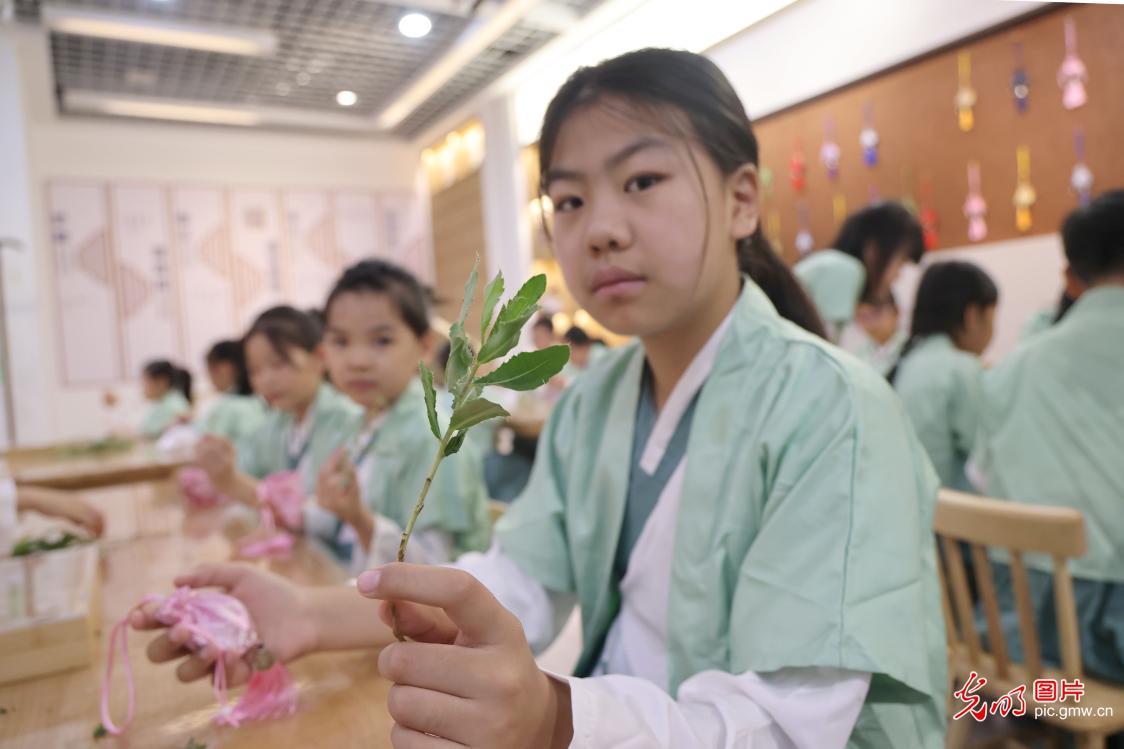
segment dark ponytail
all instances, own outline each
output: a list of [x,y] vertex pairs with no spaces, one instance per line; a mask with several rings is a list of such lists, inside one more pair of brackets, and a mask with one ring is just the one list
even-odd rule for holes
[[895,381],[901,362],[920,341],[932,335],[944,334],[954,338],[963,327],[965,315],[969,307],[988,308],[998,303],[998,289],[992,278],[981,268],[973,263],[961,261],[946,261],[930,265],[924,273],[918,286],[911,321],[910,336],[901,351],[898,361],[886,377],[891,383]]
[[750,276],[768,297],[780,315],[809,332],[826,339],[826,329],[817,311],[805,291],[791,271],[769,244],[760,227],[753,235],[738,242],[737,251],[739,269]]
[[185,369],[179,367],[167,360],[156,360],[148,363],[143,370],[144,375],[155,380],[164,380],[168,383],[170,388],[180,391],[189,403],[193,402],[192,393],[192,387],[193,379],[191,374]]
[[[560,88],[546,111],[539,143],[540,174],[549,172],[559,132],[567,117],[608,97],[651,110],[652,120],[672,127],[683,118],[689,126],[674,133],[695,141],[706,151],[722,174],[728,176],[747,164],[758,166],[758,145],[742,102],[722,71],[708,58],[688,52],[665,49],[646,49],[628,53],[593,66],[579,69]],[[737,243],[738,267],[759,285],[783,317],[823,338],[826,332],[817,311],[789,268],[769,245],[760,228],[752,236]]]

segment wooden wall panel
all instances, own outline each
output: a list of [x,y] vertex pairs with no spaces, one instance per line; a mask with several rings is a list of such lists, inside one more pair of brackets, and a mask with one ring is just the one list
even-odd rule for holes
[[480,289],[487,281],[481,173],[477,170],[443,190],[433,194],[431,213],[436,284],[435,289],[438,299],[436,313],[449,322],[456,321],[463,297],[463,288],[477,255],[479,255],[481,284],[469,316],[468,333],[474,339],[478,338],[480,313]]
[[[1066,214],[1078,204],[1068,186],[1075,161],[1074,132],[1078,126],[1085,130],[1087,161],[1096,176],[1095,192],[1124,185],[1124,149],[1119,147],[1124,125],[1124,6],[1084,5],[1047,11],[761,120],[754,126],[761,145],[761,163],[773,172],[773,190],[765,196],[764,226],[776,230],[787,259],[794,260],[799,199],[789,181],[789,160],[798,141],[808,160],[806,198],[816,248],[830,245],[838,228],[832,205],[842,195],[848,213],[868,203],[872,189],[885,198],[899,198],[909,189],[919,198],[923,182],[931,183],[933,204],[939,216],[941,247],[969,245],[962,208],[967,192],[967,163],[977,160],[981,164],[983,194],[988,204],[988,242],[1022,236],[1015,225],[1016,148],[1022,144],[1030,148],[1031,181],[1039,193],[1028,235],[1055,232]],[[1056,74],[1065,54],[1064,20],[1068,14],[1076,23],[1079,55],[1088,66],[1088,104],[1073,111],[1064,109]],[[958,86],[957,54],[962,50],[970,51],[972,83],[978,94],[973,131],[960,132],[954,102]],[[819,155],[828,117],[832,118],[842,154],[840,180],[830,183]],[[859,139],[867,103],[873,104],[873,122],[881,137],[879,164],[872,169],[863,164]],[[1010,88],[1018,42],[1031,87],[1028,112],[1018,113]]]

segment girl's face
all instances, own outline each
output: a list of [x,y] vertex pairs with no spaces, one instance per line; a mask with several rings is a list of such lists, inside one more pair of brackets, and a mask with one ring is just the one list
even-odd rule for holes
[[899,316],[896,308],[891,304],[876,305],[865,303],[861,303],[857,306],[855,318],[858,325],[880,346],[885,344],[891,339],[898,329]]
[[[908,252],[904,250],[895,253],[889,260],[878,287],[872,290],[873,296],[873,301],[881,302],[890,296],[893,286],[900,277],[903,269],[910,260]],[[873,265],[875,256],[873,249],[866,255],[868,272]]]
[[985,307],[974,305],[969,305],[965,312],[965,317],[962,329],[956,339],[957,347],[981,357],[990,344],[993,334],[996,305]]
[[235,386],[237,374],[234,365],[226,361],[207,362],[207,370],[209,378],[213,387],[216,392],[221,393],[229,391]]
[[142,384],[144,397],[149,400],[159,400],[167,393],[170,388],[170,384],[166,379],[154,378],[146,374],[142,374]]
[[428,333],[420,339],[403,319],[398,307],[388,295],[374,292],[345,292],[335,298],[330,308],[326,326],[323,356],[333,384],[354,401],[369,411],[381,410],[398,399],[417,373],[419,360],[428,358],[431,340]]
[[255,334],[246,341],[245,347],[246,361],[252,388],[274,409],[291,413],[301,413],[314,399],[323,378],[323,366],[318,356],[297,346],[287,347],[288,362],[274,350],[273,346],[264,334]]
[[551,166],[545,176],[545,187],[554,207],[553,236],[556,253],[568,287],[575,299],[605,327],[620,335],[652,336],[707,317],[708,306],[736,296],[740,280],[735,251],[735,240],[751,235],[757,226],[756,171],[748,165],[725,178],[702,147],[652,126],[653,113],[638,111],[623,102],[587,106],[569,115],[559,131]]

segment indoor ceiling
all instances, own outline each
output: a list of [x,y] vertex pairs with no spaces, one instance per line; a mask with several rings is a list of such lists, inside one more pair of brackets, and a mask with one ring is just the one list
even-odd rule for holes
[[[49,30],[54,79],[62,112],[151,117],[229,124],[382,130],[404,137],[414,136],[586,14],[599,0],[419,0],[413,3],[372,0],[68,0],[64,2],[14,0],[17,19],[41,23]],[[411,13],[423,13],[431,23],[430,32],[412,39],[399,30],[401,19]]]

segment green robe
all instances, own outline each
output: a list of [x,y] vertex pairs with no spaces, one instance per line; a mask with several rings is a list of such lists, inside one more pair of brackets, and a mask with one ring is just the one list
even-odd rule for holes
[[191,405],[185,397],[179,390],[171,389],[159,400],[154,402],[149,406],[141,423],[140,431],[143,436],[151,438],[159,437],[167,428],[175,424],[180,417],[191,413]]
[[[407,524],[433,460],[438,443],[430,430],[421,382],[415,378],[393,405],[367,445],[359,445],[355,448],[373,461],[372,470],[360,473],[363,501],[372,512],[387,517],[404,529]],[[483,458],[474,442],[469,438],[458,453],[443,460],[427,495],[425,507],[416,524],[414,531],[437,527],[453,535],[455,554],[488,548],[491,536],[491,522],[483,476]],[[438,408],[441,424],[447,424],[450,414],[442,404]]]
[[198,424],[199,431],[205,434],[211,434],[224,437],[236,445],[258,430],[268,415],[268,409],[264,401],[255,396],[243,396],[230,391],[219,396]]
[[[1089,674],[1124,683],[1124,419],[1124,287],[1110,286],[1085,291],[1059,323],[1035,335],[984,377],[985,408],[980,436],[972,459],[985,481],[988,496],[1031,504],[1064,506],[1079,510],[1084,514],[1088,551],[1084,556],[1070,561],[1084,666]],[[1044,661],[1059,663],[1050,558],[1025,555]],[[998,591],[1005,612],[1004,627],[1013,654],[1021,652],[1007,568],[1000,563],[995,570]],[[991,555],[998,562],[1006,561],[1006,555],[1000,550]]]
[[270,410],[259,428],[238,446],[238,469],[258,480],[279,471],[299,470],[307,493],[314,495],[320,466],[336,449],[347,444],[356,433],[361,422],[362,410],[328,383],[322,383],[308,413],[313,422],[305,448],[297,461],[289,452],[289,444],[295,420],[291,414],[275,410]]
[[975,443],[983,401],[981,378],[983,371],[978,358],[957,348],[947,335],[932,335],[918,342],[901,361],[894,383],[920,439],[936,469],[942,485],[960,491],[975,492],[965,473],[965,465]]
[[831,339],[836,340],[844,327],[853,320],[866,278],[866,269],[862,262],[850,255],[834,249],[824,249],[811,254],[797,263],[792,270],[818,310],[822,319],[832,331]]
[[[758,287],[748,277],[710,375],[700,392],[689,440],[669,591],[667,637],[670,695],[689,677],[704,670],[771,672],[786,667],[832,667],[873,673],[870,689],[848,746],[857,747],[944,747],[946,696],[946,645],[931,530],[937,480],[899,402],[883,379],[863,364],[781,318]],[[577,674],[589,674],[620,605],[612,573],[627,494],[634,425],[644,361],[643,348],[635,344],[610,352],[561,397],[542,435],[530,484],[495,528],[500,549],[551,592],[576,593],[582,609],[584,647]]]

